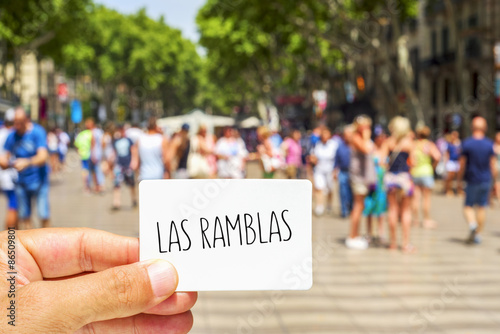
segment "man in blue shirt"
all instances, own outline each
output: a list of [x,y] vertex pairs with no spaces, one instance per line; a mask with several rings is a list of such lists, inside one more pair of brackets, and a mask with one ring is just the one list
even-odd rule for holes
[[352,126],[346,126],[343,131],[343,139],[337,150],[334,162],[334,176],[337,181],[338,178],[341,206],[341,215],[344,219],[348,216],[352,208],[352,192],[350,184],[349,172],[350,158],[351,155],[350,142],[353,132]]
[[460,169],[459,180],[465,179],[467,183],[464,213],[466,220],[469,225],[470,233],[467,243],[472,243],[479,244],[481,241],[480,234],[483,230],[486,217],[486,208],[488,205],[492,183],[496,176],[496,158],[493,147],[493,142],[484,136],[487,130],[487,123],[485,119],[481,117],[475,117],[472,122],[472,136],[464,141],[462,145],[462,154],[460,160]]
[[48,227],[50,215],[48,199],[49,183],[49,178],[47,165],[48,155],[45,130],[39,125],[32,123],[23,109],[19,107],[15,110],[14,125],[14,130],[7,138],[4,146],[5,152],[0,158],[0,167],[5,169],[11,167],[15,168],[19,173],[18,180],[15,187],[16,196],[18,200],[19,210],[20,228],[26,229],[31,228],[31,203],[32,199],[36,199],[38,214],[43,227]]

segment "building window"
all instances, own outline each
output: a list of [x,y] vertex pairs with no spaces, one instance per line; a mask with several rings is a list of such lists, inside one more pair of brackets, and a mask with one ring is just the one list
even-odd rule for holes
[[476,28],[478,25],[478,18],[477,14],[472,14],[474,15],[470,15],[468,19],[468,27],[471,28]]
[[438,83],[436,79],[434,79],[432,83],[432,87],[431,98],[432,107],[436,108],[438,105]]
[[411,33],[415,33],[417,31],[418,25],[418,20],[416,19],[411,19],[409,23],[409,29]]
[[390,24],[387,28],[386,33],[386,40],[390,42],[391,40],[392,42],[393,36],[393,30],[391,25]]
[[475,36],[471,36],[466,39],[465,44],[465,54],[467,58],[480,58],[481,56],[481,44],[480,40],[476,37]]
[[449,31],[448,27],[444,27],[442,30],[442,51],[443,55],[447,53],[449,48]]
[[443,95],[444,104],[446,105],[450,102],[451,82],[448,78],[444,80],[444,97]]
[[476,99],[478,98],[479,77],[479,74],[476,72],[475,71],[472,75],[472,94],[475,100]]
[[431,52],[432,58],[438,57],[437,56],[437,33],[434,31],[432,31],[431,36]]

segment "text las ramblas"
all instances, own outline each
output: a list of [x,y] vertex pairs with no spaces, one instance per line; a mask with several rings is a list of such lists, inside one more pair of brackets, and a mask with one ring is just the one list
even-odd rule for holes
[[[264,214],[257,212],[253,215],[249,213],[239,214],[235,216],[224,215],[216,217],[212,219],[200,217],[195,220],[185,219],[178,221],[157,222],[157,230],[159,253],[188,251],[191,247],[194,239],[190,235],[191,231],[196,230],[201,234],[202,249],[206,249],[220,247],[225,247],[251,245],[258,243],[263,244],[274,242],[284,242],[289,241],[292,237],[292,231],[287,220],[289,210],[283,210],[281,211],[272,211],[268,214]],[[199,224],[199,229],[193,229],[191,225],[194,223]]]

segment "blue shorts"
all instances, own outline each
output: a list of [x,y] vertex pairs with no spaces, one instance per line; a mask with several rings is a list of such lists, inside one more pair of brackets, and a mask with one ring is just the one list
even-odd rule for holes
[[90,159],[85,159],[87,160],[82,160],[82,168],[87,171],[91,170],[90,169],[90,164],[89,166]]
[[434,177],[432,176],[426,176],[422,177],[413,177],[413,181],[416,187],[417,186],[418,186],[431,189],[434,187]]
[[65,162],[66,154],[59,151],[58,154],[59,160],[62,164],[63,163]]
[[483,207],[488,206],[489,198],[492,186],[491,182],[484,182],[482,183],[468,183],[465,190],[466,195],[465,202],[465,206],[472,207],[476,206]]
[[4,190],[4,192],[7,198],[8,202],[8,209],[11,210],[18,210],[18,203],[16,195],[14,190]]
[[19,219],[29,219],[31,216],[31,210],[32,200],[35,199],[37,207],[38,217],[43,220],[50,218],[49,201],[49,180],[44,180],[46,181],[41,182],[26,184],[16,184],[15,192],[19,203]]

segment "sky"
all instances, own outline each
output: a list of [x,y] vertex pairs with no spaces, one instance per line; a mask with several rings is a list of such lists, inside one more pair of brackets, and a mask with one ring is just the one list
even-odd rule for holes
[[135,13],[140,8],[145,7],[149,16],[156,19],[163,15],[167,24],[182,31],[183,36],[195,42],[197,42],[199,38],[195,21],[198,10],[202,7],[206,0],[98,0],[94,1],[125,14]]

